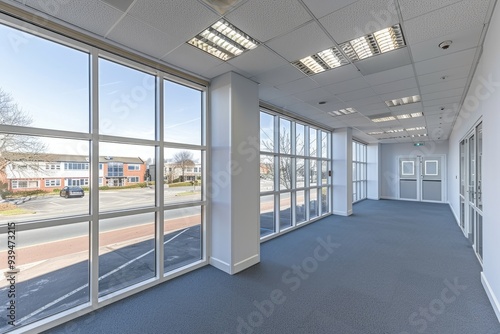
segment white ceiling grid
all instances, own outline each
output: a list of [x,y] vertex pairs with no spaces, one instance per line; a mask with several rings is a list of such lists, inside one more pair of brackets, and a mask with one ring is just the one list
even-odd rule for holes
[[[217,0],[166,1],[160,0],[60,0],[57,11],[35,0],[3,0],[33,11],[41,11],[100,37],[136,50],[171,65],[209,79],[232,70],[259,83],[259,99],[288,112],[322,123],[331,128],[353,127],[355,135],[368,142],[400,142],[447,139],[458,111],[457,105],[461,102],[468,87],[495,0],[242,0],[222,11],[209,5]],[[310,76],[306,75],[289,63],[348,41],[400,23],[405,39],[406,47]],[[261,43],[258,47],[230,60],[224,62],[185,43],[221,18],[225,19]],[[423,111],[423,117],[377,123],[370,119],[382,114],[398,115]],[[421,94],[423,102],[388,108],[383,101]],[[370,132],[409,128],[426,125],[427,131],[392,133],[369,137]],[[359,111],[352,115],[331,117],[328,112],[350,107]],[[439,49],[438,44],[445,40],[452,40],[453,44],[446,50]],[[428,132],[428,137],[410,137]]]

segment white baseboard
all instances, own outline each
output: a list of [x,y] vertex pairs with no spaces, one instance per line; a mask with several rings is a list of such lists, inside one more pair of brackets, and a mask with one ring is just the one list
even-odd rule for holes
[[260,262],[260,254],[256,254],[252,256],[237,263],[233,265],[219,259],[211,257],[209,263],[216,268],[225,272],[231,275],[235,274],[248,268]]
[[230,264],[226,262],[213,257],[210,257],[209,262],[209,264],[220,270],[221,270],[229,274],[231,274],[231,268]]
[[336,215],[345,216],[349,216],[353,214],[352,210],[346,211],[348,212],[344,211],[339,211],[333,210],[333,214]]
[[460,226],[460,219],[456,213],[453,207],[449,201],[448,203],[453,214],[455,218],[458,225]]
[[231,274],[235,274],[248,268],[260,262],[260,254],[256,254],[248,258],[233,265]]
[[481,281],[484,288],[486,292],[492,306],[499,322],[500,322],[500,304],[493,291],[486,277],[482,271],[481,274]]

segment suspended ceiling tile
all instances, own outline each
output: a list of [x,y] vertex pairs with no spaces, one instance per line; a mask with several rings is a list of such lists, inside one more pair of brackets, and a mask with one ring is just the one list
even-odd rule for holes
[[485,22],[489,6],[489,1],[481,0],[468,0],[466,1],[461,1],[446,7],[415,18],[410,20],[405,20],[405,36],[409,44],[411,45],[425,41],[434,39],[438,36],[448,35],[458,31],[471,30],[477,28],[477,25]]
[[444,80],[441,82],[434,84],[425,86],[421,86],[421,93],[423,94],[434,93],[442,91],[451,90],[451,89],[460,88],[464,89],[467,83],[467,78],[462,78],[464,79],[450,80]]
[[214,67],[208,67],[203,71],[202,71],[198,73],[204,77],[211,79],[228,72],[232,71],[240,74],[248,78],[249,74],[237,68],[226,62],[223,62],[223,63]]
[[469,49],[466,50],[427,60],[415,63],[415,69],[418,76],[437,72],[453,68],[464,67],[470,67],[473,62],[477,49]]
[[293,95],[295,97],[305,102],[312,103],[317,103],[321,101],[324,101],[330,97],[331,97],[331,93],[328,92],[321,88],[315,88],[315,89],[297,93]]
[[449,5],[450,5],[463,0],[421,0],[417,1],[411,0],[399,0],[400,7],[404,20],[408,20],[415,17],[428,13]]
[[389,93],[385,94],[381,94],[380,97],[382,101],[386,101],[396,99],[400,99],[400,98],[412,96],[420,94],[418,88],[411,88],[413,89],[408,89]]
[[376,85],[372,86],[373,89],[376,93],[381,94],[385,94],[397,91],[415,88],[418,87],[416,79],[413,77],[409,77],[411,78],[401,79],[403,80],[394,81],[389,83]]
[[183,42],[186,42],[218,20],[219,16],[205,6],[197,1],[174,1],[152,0],[137,0],[127,14],[132,15],[138,19],[143,21],[166,34]]
[[271,85],[264,83],[260,84],[259,85],[259,99],[265,101],[269,101],[269,100],[281,97],[288,96],[289,94],[285,92],[281,91],[277,89]]
[[360,0],[352,4],[330,14],[320,19],[320,22],[339,44],[377,31],[391,26],[400,22],[394,1],[390,0]]
[[379,72],[365,76],[366,81],[372,86],[379,85],[399,80],[416,76],[412,65],[403,66],[388,70]]
[[290,62],[302,59],[303,58],[312,54],[326,49],[332,47],[333,42],[323,31],[316,22],[311,22],[299,28],[298,28],[287,34],[267,42],[266,45],[275,51]]
[[270,39],[293,30],[306,22],[311,20],[312,18],[302,5],[296,0],[262,0],[258,1],[248,1],[243,4],[232,12],[227,15],[227,19],[234,24],[240,29],[246,33],[262,42],[265,42]]
[[353,107],[358,110],[360,108],[366,106],[368,106],[374,109],[382,109],[387,106],[382,102],[378,96],[373,96],[375,97],[369,97],[357,100],[347,102],[346,104],[347,104],[351,107]]
[[369,88],[365,88],[358,90],[348,92],[335,95],[339,98],[339,99],[345,102],[359,100],[370,97],[377,96],[377,94],[370,86]]
[[354,64],[359,69],[361,74],[368,75],[389,70],[401,67],[412,63],[410,55],[408,50],[406,47],[401,49],[395,50],[382,54],[359,61]]
[[423,110],[423,106],[422,102],[417,102],[419,103],[414,103],[405,105],[401,105],[394,107],[390,107],[391,112],[399,114],[414,112],[418,112]]
[[185,69],[194,73],[206,72],[208,70],[216,67],[224,63],[223,61],[200,50],[190,45],[183,43],[183,44],[162,58],[166,62],[178,67]]
[[461,97],[451,97],[449,98],[438,99],[427,101],[423,101],[424,108],[425,107],[438,106],[442,106],[450,104],[456,104],[460,103],[461,99]]
[[248,73],[252,76],[256,76],[260,73],[268,71],[278,67],[287,65],[288,63],[280,57],[273,52],[268,49],[264,46],[258,46],[256,49],[250,50],[236,57],[229,60],[228,63]]
[[[429,40],[410,46],[412,52],[413,60],[416,62],[422,61],[428,59],[434,58],[448,54],[465,50],[472,48],[476,48],[479,44],[481,35],[483,30],[483,24],[479,23],[475,28],[470,29],[453,33],[445,36],[439,37]],[[451,40],[453,42],[448,50],[444,50],[439,47],[440,43],[447,40]]]
[[369,86],[364,79],[364,78],[359,77],[361,78],[357,78],[330,85],[324,86],[323,88],[329,92],[333,94],[339,94],[348,92],[361,89],[364,88],[368,88]]
[[441,99],[451,97],[455,97],[462,96],[464,92],[464,88],[456,88],[458,89],[453,89],[445,91],[439,91],[441,92],[423,94],[421,98],[425,101],[428,101],[437,99]]
[[258,82],[267,83],[271,84],[275,86],[283,84],[306,77],[303,73],[290,64],[288,64],[283,66],[260,74],[252,78],[253,79]]
[[311,76],[311,78],[317,82],[322,85],[329,85],[361,77],[362,75],[355,66],[349,64],[327,71]]
[[280,85],[276,86],[277,89],[293,94],[301,92],[305,90],[309,90],[314,89],[319,87],[319,85],[308,77],[304,78],[303,78],[290,82]]
[[374,109],[373,106],[369,105],[364,105],[366,106],[361,106],[356,108],[360,114],[362,114],[366,116],[371,116],[375,115],[384,114],[390,113],[390,110],[388,108]]
[[340,9],[353,3],[358,0],[338,0],[334,1],[316,0],[304,0],[304,2],[308,8],[312,11],[316,18],[320,18],[324,16]]
[[23,4],[76,26],[84,29],[99,35],[104,36],[108,31],[120,18],[124,13],[123,11],[97,0],[81,1],[59,1],[56,6],[49,6],[46,2],[37,0],[30,0],[28,1],[21,1]]
[[129,15],[126,15],[113,29],[107,37],[109,39],[156,58],[162,58],[167,53],[174,49],[178,46],[178,41],[174,39],[173,41],[169,36],[164,34],[160,31]]
[[300,113],[299,112],[303,115],[308,115],[308,117],[326,116],[325,113],[309,104],[300,102],[302,103],[297,103],[290,105],[287,106],[287,109],[296,112]]
[[282,97],[276,98],[269,100],[269,104],[270,103],[276,106],[283,108],[296,104],[303,103],[303,102],[291,96],[286,96]]
[[101,1],[110,5],[118,9],[123,12],[126,12],[130,6],[134,1],[135,0],[101,0]]
[[327,112],[343,109],[344,109],[348,107],[345,103],[339,100],[334,97],[333,97],[326,101],[328,103],[321,105],[315,105],[318,109]]
[[[464,67],[453,68],[432,73],[424,75],[418,77],[419,84],[422,86],[434,84],[441,82],[444,80],[454,80],[468,78],[470,70],[470,66],[462,66]],[[441,79],[444,77],[446,79]]]

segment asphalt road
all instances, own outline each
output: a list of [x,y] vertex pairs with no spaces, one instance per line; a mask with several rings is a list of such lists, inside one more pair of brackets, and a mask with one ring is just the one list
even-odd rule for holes
[[[89,214],[90,210],[90,197],[87,192],[83,198],[63,198],[56,194],[35,197],[17,206],[27,212],[24,214],[9,216],[0,215],[0,225],[11,221],[20,222],[25,222],[37,220]],[[100,212],[104,212],[147,207],[151,207],[155,205],[155,190],[151,188],[137,188],[135,189],[109,190],[99,192],[99,200]],[[201,200],[201,195],[197,186],[197,191],[190,196],[189,192],[193,191],[193,187],[177,187],[175,188],[166,188],[164,192],[165,203],[167,204]]]
[[[54,314],[89,301],[89,288],[88,284],[89,270],[89,261],[85,260],[47,273],[43,275],[16,284],[16,319],[21,324],[26,324]],[[155,251],[153,239],[148,239],[107,253],[100,256],[99,261],[99,295],[102,296],[153,277],[155,276]],[[201,235],[199,225],[164,235],[165,260],[164,264],[165,272],[170,271],[201,259]],[[7,297],[8,287],[0,289],[1,300],[0,309],[0,334],[12,328],[7,324],[7,308],[9,301]]]

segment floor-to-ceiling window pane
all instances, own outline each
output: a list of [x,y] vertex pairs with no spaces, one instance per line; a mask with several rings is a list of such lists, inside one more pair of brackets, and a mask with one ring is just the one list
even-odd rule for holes
[[352,165],[352,171],[353,193],[353,202],[354,202],[367,198],[367,149],[366,145],[356,141],[352,141],[352,156],[353,160]]
[[163,240],[164,250],[164,263],[165,273],[182,267],[202,259],[202,223],[203,219],[201,206],[191,206],[182,208],[164,211],[164,236]]
[[285,193],[281,193],[280,195],[279,212],[280,230],[282,230],[292,226],[291,205],[291,193],[287,192]]
[[[262,109],[260,116],[261,123],[260,136],[260,182],[261,204],[261,237],[281,232],[289,228],[331,212],[331,133],[308,124],[298,122]],[[276,140],[280,143],[272,145]],[[278,127],[278,132],[273,130]]]
[[297,191],[296,194],[295,218],[297,224],[304,222],[305,222],[306,218],[306,208],[305,191],[301,190],[303,191]]
[[260,236],[263,237],[267,235],[275,233],[275,204],[274,195],[269,195],[265,196],[260,196]]
[[112,135],[123,137],[149,139],[155,139],[155,76],[143,72],[106,59],[100,58],[99,61],[99,134]]
[[154,213],[130,215],[100,220],[99,227],[99,296],[102,296],[148,279],[154,277],[156,272],[155,265],[155,217]]

